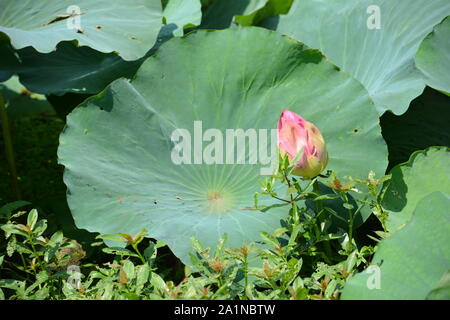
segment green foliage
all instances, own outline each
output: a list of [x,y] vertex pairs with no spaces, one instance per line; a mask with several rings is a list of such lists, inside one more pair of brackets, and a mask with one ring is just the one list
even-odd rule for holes
[[32,47],[28,47],[15,51],[21,62],[18,67],[9,67],[20,77],[20,81],[31,91],[43,94],[56,94],[60,95],[67,92],[86,94],[96,94],[102,90],[111,82],[120,77],[124,77],[131,78],[144,59],[138,59],[134,61],[125,61],[118,55],[114,53],[102,53],[86,46],[80,47],[71,42],[62,42],[57,45],[55,51],[48,53],[41,53],[37,51]]
[[[343,70],[356,78],[366,87],[381,116],[387,110],[391,110],[396,114],[404,113],[413,99],[421,94],[425,86],[419,70],[415,67],[414,58],[417,51],[423,40],[442,19],[450,14],[450,3],[446,0],[427,1],[417,0],[363,0],[359,1],[337,0],[295,0],[289,14],[281,17],[273,27],[279,32],[290,36],[313,48],[317,48]],[[380,15],[379,28],[369,28],[368,24],[375,23],[375,10],[379,10]],[[427,12],[426,19],[417,12]]]
[[[166,248],[166,243],[145,239],[148,231],[142,230],[133,235],[124,233],[98,235],[98,239],[123,243],[123,247],[103,247],[102,241],[90,244],[108,256],[102,263],[87,261],[85,249],[76,241],[66,238],[61,231],[48,233],[46,219],[39,219],[38,210],[16,211],[29,203],[23,202],[12,203],[0,208],[0,228],[4,233],[5,240],[0,242],[0,297],[4,299],[105,299],[109,300],[176,299],[302,300],[309,299],[339,299],[342,291],[345,299],[390,299],[445,299],[448,295],[448,280],[446,274],[450,262],[447,209],[449,198],[440,192],[432,193],[420,201],[406,226],[396,233],[376,232],[378,236],[370,246],[356,236],[357,228],[354,223],[353,204],[349,202],[349,194],[356,192],[365,193],[365,201],[358,204],[357,215],[361,206],[369,206],[384,228],[388,217],[381,204],[386,187],[390,187],[390,175],[377,180],[371,171],[366,179],[341,180],[333,171],[309,181],[301,181],[289,175],[292,163],[280,157],[277,170],[271,177],[261,182],[261,191],[254,196],[255,207],[259,207],[261,197],[270,197],[290,206],[289,215],[279,228],[270,233],[262,232],[259,240],[234,248],[228,245],[228,234],[221,238],[214,247],[206,247],[196,237],[191,238],[190,266],[185,266],[182,279],[167,278],[167,273],[161,272],[165,259],[160,250]],[[371,290],[368,278],[370,268],[381,266],[382,289]],[[340,199],[342,207],[350,211],[345,219],[328,207],[326,201]],[[335,232],[332,215],[347,224],[347,228]],[[318,179],[334,193],[322,194]],[[427,152],[428,157],[446,150],[432,149]],[[308,200],[314,204],[313,208],[306,206]],[[284,184],[287,188],[277,188],[277,184]],[[357,273],[365,268],[365,273]]]
[[174,36],[179,36],[183,35],[184,28],[188,28],[196,26],[200,24],[202,15],[201,8],[201,4],[200,0],[170,0],[164,8],[163,15],[165,19],[166,24],[169,25],[174,24],[177,28],[173,32]]
[[[150,0],[143,4],[139,3],[139,8],[127,3],[131,15],[136,19],[136,10],[139,10],[139,17],[147,21],[134,23],[136,34],[129,33],[131,30],[109,33],[115,28],[120,28],[120,23],[130,24],[125,20],[114,21],[112,28],[106,15],[113,14],[118,17],[124,14],[122,5],[116,5],[112,6],[108,3],[97,3],[98,8],[92,10],[87,2],[79,4],[85,12],[79,15],[80,25],[84,28],[81,36],[74,30],[66,29],[66,12],[60,12],[55,15],[56,19],[51,25],[70,33],[66,36],[59,38],[55,33],[54,50],[44,50],[40,47],[27,46],[23,48],[12,40],[14,47],[10,44],[7,38],[0,40],[0,67],[6,79],[15,73],[20,77],[20,81],[31,91],[42,94],[53,94],[60,95],[68,92],[83,94],[96,94],[103,90],[112,81],[121,77],[132,78],[144,60],[155,52],[158,47],[173,36],[182,36],[184,28],[198,25],[201,19],[200,0],[185,1],[173,0],[169,2],[162,14],[158,8],[158,0]],[[21,40],[25,39],[21,25],[14,35]],[[57,7],[50,9],[49,4],[44,5],[49,11],[67,9],[59,2]],[[27,15],[31,13],[32,8],[27,7],[21,14]],[[95,41],[92,37],[102,33],[101,41]],[[81,38],[76,41],[70,41],[69,35]],[[47,28],[34,31],[54,33]],[[94,25],[87,12],[96,17]],[[115,45],[111,50],[106,50],[105,45]],[[122,54],[120,48],[128,50],[128,55]],[[163,14],[166,24],[162,26]],[[84,42],[87,38],[91,39],[88,43]],[[147,31],[141,37],[143,29]],[[108,43],[101,43],[106,38]],[[10,6],[7,10],[15,10]]]
[[[89,1],[48,0],[32,1],[0,0],[0,129],[0,191],[0,300],[66,300],[219,299],[249,300],[362,299],[450,299],[450,229],[448,213],[450,191],[449,68],[450,1],[442,0],[169,0]],[[288,108],[315,124],[323,134],[330,161],[325,171],[308,181],[292,176],[294,165],[303,155],[303,150],[292,161],[280,154],[269,170],[270,158],[277,155],[273,130],[280,112]],[[242,129],[245,139],[235,138],[231,164],[228,158],[227,129]],[[174,153],[181,145],[190,163],[174,164]],[[181,140],[176,141],[176,129],[183,129]]]
[[269,17],[288,13],[289,10],[294,0],[268,0],[265,5],[261,8],[246,15],[239,15],[235,17],[235,22],[243,26],[247,26],[256,25],[265,19]]
[[[166,280],[156,272],[161,260],[158,251],[165,243],[148,241],[142,255],[138,246],[144,240],[145,230],[133,236],[127,234],[109,235],[102,235],[98,238],[125,242],[132,248],[102,248],[111,257],[109,261],[101,264],[85,263],[85,251],[76,241],[67,239],[60,230],[47,237],[46,232],[46,220],[38,219],[38,210],[32,209],[26,217],[26,225],[16,221],[23,219],[26,212],[22,211],[12,214],[9,220],[0,227],[5,234],[6,242],[0,248],[0,296],[4,299],[84,299],[115,299],[126,300],[149,299],[237,299],[245,300],[260,299],[266,300],[277,299],[337,299],[344,285],[346,278],[362,263],[366,262],[365,257],[373,253],[373,248],[363,246],[360,250],[355,249],[337,264],[329,265],[319,261],[317,249],[314,245],[306,248],[296,242],[299,237],[299,225],[278,229],[273,234],[261,233],[262,242],[249,244],[239,248],[227,248],[227,236],[221,239],[213,250],[206,248],[195,238],[191,238],[194,251],[191,255],[192,267],[185,267],[184,278],[177,283],[171,280]],[[300,275],[305,267],[314,269],[310,276]]]
[[[98,96],[89,99],[69,115],[66,129],[62,135],[59,151],[60,163],[66,166],[65,181],[70,191],[68,201],[78,227],[99,233],[137,232],[145,226],[150,236],[166,242],[174,253],[188,264],[189,238],[195,236],[207,246],[213,246],[224,233],[228,233],[231,246],[237,247],[258,239],[260,231],[273,232],[287,213],[283,207],[272,207],[266,213],[250,210],[261,165],[248,165],[248,154],[245,164],[209,164],[174,164],[171,155],[174,144],[170,137],[176,128],[187,129],[194,140],[193,122],[201,119],[203,129],[216,128],[224,130],[229,128],[266,129],[269,137],[260,147],[270,152],[270,130],[276,126],[276,117],[267,117],[267,111],[276,116],[285,108],[301,112],[303,116],[316,124],[324,135],[330,155],[329,167],[341,175],[364,176],[371,169],[381,176],[386,165],[386,146],[382,140],[376,112],[362,86],[346,75],[341,73],[318,52],[270,31],[257,28],[247,28],[242,30],[200,31],[170,41],[160,48],[158,55],[147,60],[132,81],[118,80]],[[204,68],[215,71],[205,78]],[[293,66],[281,61],[296,61]],[[130,140],[137,147],[130,150]],[[111,183],[111,176],[119,182]],[[369,166],[367,156],[373,159]],[[270,206],[270,198],[265,205]]]
[[446,195],[450,194],[450,160],[448,148],[431,148],[423,152],[415,152],[407,163],[397,166],[391,171],[392,175],[392,179],[386,191],[386,194],[383,199],[383,207],[391,213],[387,222],[387,228],[391,233],[403,226],[410,220],[415,209],[419,201],[433,192],[440,191]]
[[[37,2],[26,3],[14,1],[1,1],[0,8],[2,15],[0,22],[0,31],[10,38],[12,46],[16,49],[20,49],[31,46],[41,53],[48,53],[54,50],[59,42],[75,40],[80,46],[88,46],[103,53],[116,52],[125,60],[135,60],[141,58],[155,43],[162,24],[162,10],[160,1],[148,0],[141,1],[131,0],[126,3],[113,2],[102,0],[94,3],[85,0],[76,2],[79,12],[69,9],[74,3],[69,0],[45,0]],[[70,19],[79,19],[79,26],[76,21],[71,22]],[[134,17],[131,25],[128,17]],[[27,19],[31,14],[34,19]]]
[[445,71],[450,69],[450,15],[442,23],[435,27],[434,31],[423,41],[415,57],[416,66],[424,73],[426,84],[449,95],[450,95],[450,75]]
[[[70,266],[77,266],[85,254],[81,247],[76,241],[65,238],[60,230],[48,238],[44,236],[47,226],[47,220],[38,218],[38,211],[34,209],[27,214],[26,223],[19,223],[15,221],[27,212],[21,211],[10,216],[10,220],[0,226],[4,233],[7,244],[2,243],[1,250],[5,250],[2,256],[0,288],[14,291],[8,299],[48,299],[52,296],[58,296],[62,290],[56,286],[66,277],[63,270]],[[15,278],[4,278],[4,272]]]
[[263,8],[267,4],[269,0],[248,0],[244,1],[240,0],[210,0],[205,7],[200,28],[209,29],[224,29],[233,25],[235,21],[235,16],[248,16],[254,14]]
[[[436,191],[421,199],[413,210],[413,217],[404,228],[396,232],[390,237],[381,242],[370,265],[379,268],[374,275],[368,272],[358,274],[348,282],[343,294],[343,299],[425,299],[429,293],[448,270],[450,263],[450,232],[450,222],[448,208],[450,204],[450,197]],[[379,286],[370,287],[371,278],[379,277]],[[437,298],[439,294],[434,292],[433,297]]]

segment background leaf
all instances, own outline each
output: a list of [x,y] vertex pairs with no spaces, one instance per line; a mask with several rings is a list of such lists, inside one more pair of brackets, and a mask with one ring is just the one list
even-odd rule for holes
[[173,32],[175,36],[183,36],[183,29],[186,27],[191,27],[199,25],[201,22],[202,13],[201,8],[201,4],[200,0],[170,0],[167,4],[164,9],[163,14],[166,20],[166,24],[174,24],[178,27]]
[[[174,23],[161,27],[156,42],[150,50],[146,52],[144,56],[132,61],[125,61],[116,53],[103,53],[86,46],[78,46],[76,41],[63,41],[57,44],[55,50],[49,53],[41,53],[32,47],[28,47],[18,50],[14,50],[7,39],[0,40],[0,81],[5,80],[13,74],[18,74],[22,83],[31,91],[42,94],[62,95],[66,93],[74,93],[86,95],[97,94],[115,79],[122,77],[131,78],[145,59],[154,53],[161,44],[173,37],[173,33],[177,27]],[[197,9],[191,4],[184,2],[182,6],[172,6],[171,15],[174,21],[179,19],[180,10],[192,8]],[[200,18],[195,21],[190,19],[198,24]],[[198,15],[202,16],[198,7]],[[181,36],[184,29],[180,28]],[[69,99],[68,104],[74,105]]]
[[140,59],[135,61],[125,61],[116,54],[113,53],[105,54],[87,47],[78,47],[70,42],[62,42],[57,45],[56,51],[46,54],[40,53],[31,47],[29,47],[16,51],[22,63],[15,68],[11,67],[12,70],[19,75],[21,83],[30,90],[42,94],[54,94],[61,95],[68,92],[83,94],[96,94],[101,91],[114,80],[121,77],[131,78],[135,73],[144,59]]
[[434,289],[430,291],[426,298],[428,300],[450,300],[450,271],[446,273],[445,273],[441,280],[438,284]]
[[282,14],[287,14],[294,0],[268,0],[265,6],[247,15],[241,15],[235,17],[235,22],[243,26],[257,25],[260,22],[266,18]]
[[[411,100],[420,95],[425,86],[420,73],[414,66],[414,57],[422,41],[443,18],[450,14],[450,2],[446,0],[425,1],[419,0],[363,0],[359,1],[337,0],[295,0],[289,14],[271,22],[271,27],[300,41],[311,47],[319,49],[332,61],[344,71],[349,73],[361,82],[368,90],[380,114],[390,109],[396,114],[401,114],[406,111]],[[368,8],[376,4],[380,9],[381,24],[379,29],[369,29],[367,23],[371,15],[367,13]],[[418,14],[418,12],[426,12],[426,15]]]
[[[6,34],[11,40],[12,46],[16,49],[32,46],[39,52],[48,53],[54,50],[60,41],[76,40],[80,46],[88,46],[103,53],[117,52],[125,60],[135,60],[141,58],[155,43],[162,24],[162,9],[160,0],[130,0],[125,2],[101,0],[97,1],[81,0],[75,3],[70,0],[43,0],[30,2],[16,1],[0,1],[0,10],[2,14],[0,20],[0,31]],[[75,4],[81,9],[81,14],[75,17],[68,17],[68,8]],[[76,18],[80,18],[80,28],[69,28],[67,23]],[[74,20],[72,25],[77,25]]]
[[414,206],[408,207],[413,211],[408,213],[414,217],[403,229],[398,231],[388,238],[382,241],[371,263],[372,266],[379,266],[381,288],[370,288],[367,284],[375,274],[363,272],[356,275],[348,281],[342,294],[342,298],[347,300],[356,299],[425,299],[430,291],[435,288],[442,277],[448,270],[450,263],[450,232],[450,220],[448,208],[450,204],[450,198],[439,192],[434,192],[424,198]]
[[406,224],[411,218],[413,212],[419,201],[430,193],[438,191],[442,192],[445,196],[450,196],[450,157],[448,148],[431,148],[423,152],[417,152],[413,154],[408,162],[402,165],[398,165],[391,171],[392,177],[389,184],[383,199],[383,207],[390,212],[387,222],[387,227],[390,232],[397,230]]
[[417,68],[424,73],[426,84],[438,90],[444,91],[450,96],[450,75],[448,71],[450,68],[450,17],[447,17],[442,23],[435,27],[434,31],[423,41],[416,55],[415,60]]

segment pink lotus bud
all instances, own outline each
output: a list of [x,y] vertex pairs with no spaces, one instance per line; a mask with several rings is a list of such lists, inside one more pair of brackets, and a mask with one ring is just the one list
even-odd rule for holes
[[303,156],[294,164],[295,168],[293,169],[292,174],[300,176],[306,179],[311,179],[315,177],[323,171],[327,165],[328,161],[328,155],[323,137],[318,128],[313,124],[305,120],[295,113],[289,110],[284,110],[279,118],[277,131],[278,145],[279,151],[283,157],[286,153],[291,162],[303,149]]

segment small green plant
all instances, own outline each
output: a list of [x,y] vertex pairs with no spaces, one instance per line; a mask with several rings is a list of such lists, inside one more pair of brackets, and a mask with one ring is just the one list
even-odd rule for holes
[[[51,296],[59,296],[61,292],[61,282],[66,276],[66,269],[70,266],[77,266],[86,254],[76,241],[65,238],[60,230],[49,237],[44,236],[48,222],[44,219],[39,220],[37,210],[33,209],[28,214],[24,223],[15,222],[26,214],[24,210],[10,216],[7,222],[0,227],[4,232],[6,242],[1,260],[2,279],[0,281],[0,288],[9,289],[15,291],[11,298],[24,299],[45,299]],[[7,273],[14,277],[13,279],[3,279],[3,273]],[[4,297],[2,290],[0,294]]]

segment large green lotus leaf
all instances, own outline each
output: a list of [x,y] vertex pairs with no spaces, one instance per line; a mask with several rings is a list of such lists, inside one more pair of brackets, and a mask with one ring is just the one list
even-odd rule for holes
[[170,0],[167,4],[164,9],[163,14],[166,20],[166,24],[173,24],[178,27],[172,32],[176,36],[183,36],[183,28],[198,26],[201,22],[202,15],[201,8],[201,0]]
[[160,45],[172,37],[173,26],[166,25],[161,29],[156,43],[150,51],[146,53],[144,57],[134,61],[125,61],[118,55],[114,53],[103,53],[86,46],[78,47],[73,42],[63,41],[58,44],[55,51],[48,53],[40,53],[30,46],[19,50],[13,50],[8,41],[0,41],[0,70],[5,71],[5,78],[14,73],[18,74],[22,83],[31,91],[43,94],[49,94],[62,95],[66,93],[97,94],[114,80],[123,77],[131,78],[146,58],[154,53]]
[[[435,192],[427,196],[417,203],[415,208],[410,207],[413,218],[404,228],[381,242],[377,251],[371,263],[370,269],[356,275],[348,281],[342,294],[342,299],[425,299],[430,291],[436,287],[444,274],[449,270],[450,262],[450,213],[448,209],[450,204],[450,198],[439,192]],[[377,284],[377,275],[379,280]]]
[[[162,25],[162,9],[160,0],[138,0],[116,1],[99,0],[95,1],[85,0],[76,1],[68,0],[51,0],[29,1],[3,0],[0,3],[0,31],[6,34],[11,40],[12,45],[16,50],[32,45],[38,52],[47,53],[53,51],[59,42],[67,40],[77,40],[80,46],[88,46],[103,53],[117,52],[124,60],[135,60],[141,58],[154,44]],[[79,15],[67,16],[77,11],[72,9],[74,4],[82,11]],[[78,18],[80,23],[78,28],[77,22]]]
[[438,90],[443,91],[450,95],[450,72],[449,74],[450,66],[450,17],[447,17],[442,23],[438,25],[430,35],[423,41],[415,57],[416,67],[424,73],[426,84]]
[[160,31],[157,42],[150,51],[146,53],[144,57],[134,61],[125,61],[118,55],[114,53],[102,53],[86,46],[78,47],[73,42],[65,41],[58,43],[55,51],[48,53],[40,53],[30,46],[19,50],[13,50],[8,41],[0,41],[0,79],[6,80],[14,73],[18,74],[22,83],[31,91],[43,94],[49,94],[62,95],[66,93],[97,94],[115,79],[122,77],[131,78],[145,59],[154,53],[160,45],[172,37],[173,26],[166,25]]
[[[414,57],[422,41],[443,18],[450,14],[450,1],[446,0],[425,1],[421,0],[362,0],[358,1],[338,0],[296,0],[293,4],[288,15],[280,17],[276,28],[279,32],[289,35],[311,47],[320,49],[325,55],[344,71],[349,73],[362,83],[368,90],[380,114],[387,110],[391,110],[396,114],[401,114],[406,111],[411,100],[420,95],[425,86],[420,72],[415,68]],[[380,29],[369,29],[368,25],[372,26],[374,21],[373,9],[374,4],[380,8]]]
[[408,109],[404,114],[397,116],[390,112],[384,113],[380,120],[383,136],[388,146],[389,154],[389,172],[394,166],[408,161],[412,153],[419,150],[424,150],[433,146],[450,146],[450,128],[449,124],[450,114],[450,97],[447,96],[431,88],[427,87],[422,95],[412,101]]
[[396,166],[391,172],[392,178],[383,199],[383,207],[390,213],[387,222],[387,228],[391,233],[401,228],[408,223],[417,204],[424,197],[433,192],[439,191],[450,197],[450,150],[447,148],[431,148],[423,152],[417,152],[412,155],[408,163]]
[[[318,126],[327,141],[330,159],[328,167],[343,175],[364,176],[372,169],[380,174],[384,172],[387,162],[386,146],[381,136],[377,113],[364,88],[352,78],[340,72],[316,50],[312,50],[294,40],[260,27],[219,31],[200,30],[182,38],[174,38],[163,45],[155,55],[147,59],[131,82],[124,79],[116,80],[107,90],[77,107],[67,118],[67,126],[60,138],[59,160],[66,167],[65,180],[68,187],[68,201],[78,227],[102,233],[124,232],[132,234],[146,227],[150,236],[167,242],[174,253],[187,263],[190,250],[189,237],[196,236],[207,246],[213,247],[224,232],[228,233],[229,245],[237,248],[246,242],[260,240],[259,231],[271,231],[280,226],[280,220],[288,215],[286,206],[272,208],[263,212],[252,210],[254,193],[259,190],[260,164],[175,164],[170,160],[174,144],[170,138],[174,129],[187,129],[194,140],[193,122],[201,119],[203,132],[214,127],[224,134],[226,129],[275,129],[280,112],[286,108],[293,110]],[[270,149],[269,140],[259,139],[258,151]],[[269,206],[274,203],[269,199],[261,199],[259,204]],[[205,149],[209,143],[202,143]]]
[[49,104],[44,95],[36,94],[31,92],[21,85],[16,75],[7,80],[6,82],[0,83],[0,93],[3,97],[4,101],[6,105],[8,114],[11,119],[15,119],[21,117],[44,112],[51,113],[55,112],[50,104]]
[[60,95],[69,92],[85,94],[96,94],[101,91],[114,80],[121,77],[131,78],[135,73],[142,62],[142,59],[134,61],[125,61],[116,54],[112,53],[106,54],[92,49],[88,47],[78,47],[70,42],[62,42],[57,45],[56,51],[46,54],[40,53],[31,47],[17,50],[17,54],[20,58],[21,64],[15,68],[15,72],[19,75],[21,81],[29,90],[43,94],[56,94]]
[[248,16],[263,8],[269,0],[214,0],[206,9],[202,17],[202,22],[200,27],[206,29],[224,29],[230,27],[234,21],[235,16]]

